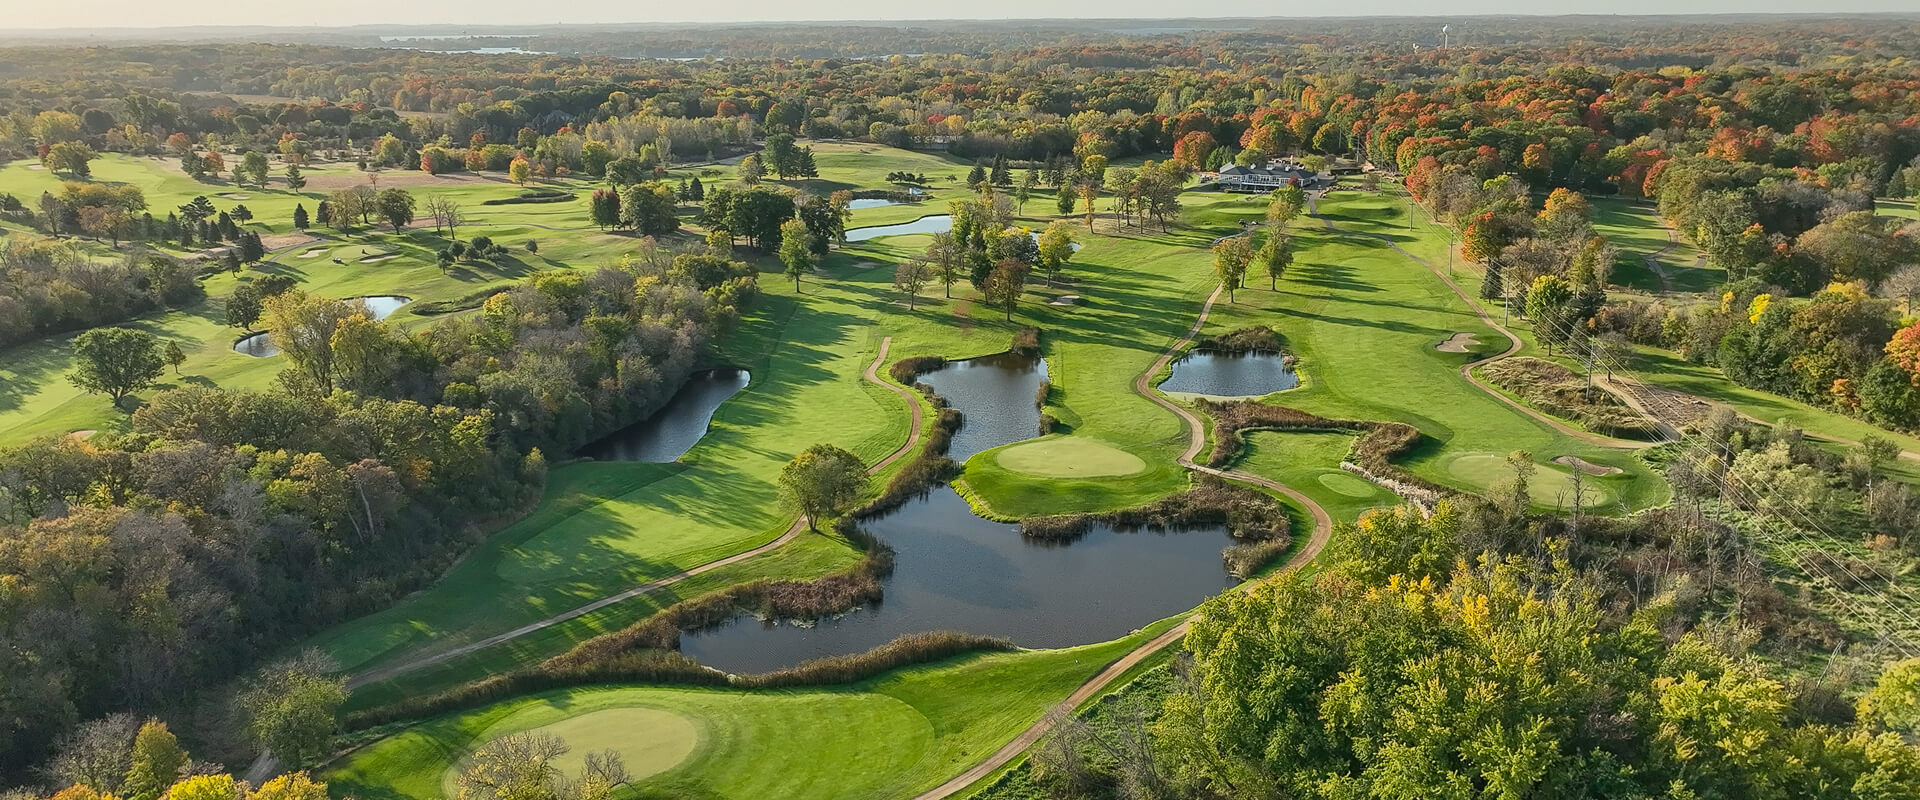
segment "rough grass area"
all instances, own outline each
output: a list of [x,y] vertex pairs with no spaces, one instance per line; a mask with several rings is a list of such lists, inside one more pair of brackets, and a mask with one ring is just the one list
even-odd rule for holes
[[1587,378],[1557,363],[1526,357],[1515,357],[1479,367],[1477,372],[1490,382],[1511,393],[1530,406],[1546,413],[1575,422],[1595,433],[1622,438],[1651,439],[1659,436],[1655,424],[1641,415],[1615,394],[1597,386],[1589,387]]
[[997,452],[994,459],[998,465],[1012,471],[1036,476],[1070,478],[1113,477],[1137,474],[1147,469],[1145,462],[1137,456],[1093,439],[1069,436],[1051,436],[1010,446]]

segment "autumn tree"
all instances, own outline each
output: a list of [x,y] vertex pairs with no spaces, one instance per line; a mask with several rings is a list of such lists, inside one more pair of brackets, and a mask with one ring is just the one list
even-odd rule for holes
[[128,800],[158,800],[178,779],[188,763],[188,756],[164,722],[150,720],[141,726],[134,738],[130,765],[119,791]]
[[1222,286],[1228,290],[1230,304],[1234,302],[1234,293],[1243,280],[1247,269],[1253,257],[1250,241],[1247,236],[1233,236],[1221,240],[1213,246],[1213,261],[1215,274]]
[[621,204],[619,194],[611,189],[597,189],[591,197],[590,204],[591,217],[594,223],[603,230],[621,225]]
[[817,530],[818,523],[844,510],[863,495],[867,488],[869,477],[859,457],[832,444],[815,444],[793,459],[784,467],[778,480],[782,496],[795,505],[806,516],[810,530]]
[[937,278],[943,284],[945,297],[951,298],[951,286],[960,280],[966,266],[967,254],[965,245],[955,238],[952,232],[934,233],[924,254]]
[[1275,190],[1271,193],[1266,215],[1267,225],[1276,228],[1285,228],[1306,209],[1306,199],[1304,190],[1296,183],[1288,183],[1287,185]]

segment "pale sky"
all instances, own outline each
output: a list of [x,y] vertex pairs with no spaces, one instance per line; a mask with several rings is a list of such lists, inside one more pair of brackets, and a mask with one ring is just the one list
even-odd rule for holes
[[1795,0],[1569,0],[1543,3],[1512,0],[1354,0],[1332,3],[1250,3],[1243,0],[1101,0],[977,0],[959,5],[895,0],[702,0],[696,3],[655,0],[569,0],[552,4],[530,4],[520,0],[464,0],[458,3],[398,2],[391,0],[292,0],[288,2],[230,2],[184,5],[146,0],[6,0],[0,3],[0,31],[36,28],[131,28],[205,25],[340,26],[370,24],[514,24],[846,20],[1058,18],[1162,18],[1175,14],[1185,17],[1375,15],[1420,16],[1550,13],[1554,14],[1803,13],[1914,12],[1914,0],[1834,0],[1812,4]]

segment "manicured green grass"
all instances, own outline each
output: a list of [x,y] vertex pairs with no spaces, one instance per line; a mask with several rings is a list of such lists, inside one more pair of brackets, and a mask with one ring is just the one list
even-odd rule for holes
[[1050,436],[1038,440],[1013,445],[997,451],[994,456],[995,463],[1008,470],[1034,476],[1067,478],[1086,477],[1110,477],[1132,475],[1145,470],[1146,464],[1137,456],[1093,439],[1074,436]]
[[1606,237],[1620,251],[1612,278],[1612,283],[1648,292],[1660,292],[1663,288],[1657,276],[1646,267],[1644,257],[1669,248],[1658,258],[1676,292],[1708,292],[1725,281],[1725,272],[1706,265],[1701,252],[1685,236],[1670,239],[1652,204],[1638,204],[1616,199],[1590,198],[1595,230]]
[[1354,434],[1334,432],[1263,432],[1249,433],[1247,453],[1235,464],[1235,469],[1273,479],[1305,494],[1323,507],[1338,521],[1352,521],[1368,509],[1396,505],[1401,501],[1389,492],[1364,479],[1340,469],[1338,465],[1349,452]]
[[1652,383],[1729,405],[1739,412],[1765,422],[1784,420],[1810,433],[1859,441],[1865,436],[1875,436],[1893,441],[1908,452],[1920,452],[1920,439],[1888,431],[1865,421],[1817,408],[1787,397],[1735,384],[1716,368],[1687,362],[1674,352],[1641,347],[1630,368],[1635,375]]
[[[1542,470],[1553,469],[1549,458],[1569,454],[1625,470],[1611,486],[1626,508],[1642,508],[1662,501],[1668,493],[1663,482],[1628,452],[1586,444],[1520,412],[1462,380],[1457,370],[1472,354],[1443,353],[1433,347],[1456,332],[1472,332],[1483,345],[1506,340],[1485,324],[1429,270],[1374,238],[1331,233],[1308,219],[1294,225],[1302,249],[1278,292],[1268,291],[1260,279],[1237,293],[1237,303],[1218,305],[1203,333],[1215,334],[1254,324],[1272,324],[1297,355],[1304,385],[1272,401],[1332,418],[1401,421],[1417,426],[1431,440],[1402,463],[1423,478],[1477,492],[1492,487],[1486,475],[1461,475],[1447,468],[1457,454],[1530,451]],[[1321,212],[1344,228],[1388,232],[1414,253],[1445,251],[1445,233],[1431,226],[1409,230],[1393,227],[1397,206],[1386,196],[1337,191],[1321,202]]]
[[[581,715],[565,717],[555,722],[540,724],[544,719],[552,716],[553,706],[535,706],[514,714],[482,734],[482,742],[509,733],[529,730],[529,724],[538,725],[529,732],[557,737],[568,743],[582,743],[555,759],[554,765],[563,776],[580,778],[588,753],[611,751],[620,755],[624,765],[634,780],[645,779],[674,767],[691,756],[701,739],[699,730],[691,719],[671,711],[641,706],[614,707]],[[448,796],[454,796],[458,768],[447,771],[445,783]]]
[[609,686],[547,692],[420,723],[350,754],[324,774],[334,794],[372,800],[427,799],[443,796],[448,773],[464,755],[492,736],[585,718],[569,730],[568,744],[576,751],[639,746],[620,724],[602,724],[593,717],[620,709],[646,709],[690,720],[698,738],[689,755],[665,772],[635,781],[634,796],[646,798],[769,798],[840,800],[905,797],[936,784],[983,758],[1105,665],[1164,627],[1163,623],[1117,641],[1062,650],[1032,651],[974,656],[895,672],[842,689],[759,691]]

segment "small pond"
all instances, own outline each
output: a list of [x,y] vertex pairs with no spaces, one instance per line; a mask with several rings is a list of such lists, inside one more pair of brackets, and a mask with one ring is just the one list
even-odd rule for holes
[[1299,386],[1299,378],[1282,354],[1270,352],[1195,351],[1173,362],[1171,376],[1158,387],[1163,391],[1173,393],[1187,393],[1226,397],[1254,397]]
[[[1180,532],[1120,531],[1101,524],[1070,544],[1032,542],[1020,536],[1017,526],[982,519],[950,488],[942,486],[863,526],[895,549],[895,568],[885,580],[883,601],[809,627],[742,617],[713,629],[681,636],[681,650],[706,664],[735,673],[761,673],[816,658],[863,652],[908,633],[947,630],[1008,637],[1023,647],[1054,648],[1114,639],[1154,620],[1187,610],[1235,583],[1224,571],[1219,550],[1232,542],[1223,528],[1211,527]],[[920,377],[966,416],[948,452],[959,461],[982,451],[1035,436],[1039,419],[1033,396],[1047,375],[1044,361],[1007,354],[956,362]]]
[[952,227],[952,216],[945,214],[924,216],[908,222],[889,225],[856,228],[846,231],[847,242],[859,242],[885,236],[940,233],[950,231]]
[[848,206],[849,209],[855,210],[884,207],[900,204],[893,200],[882,198],[862,198],[851,200]]
[[628,426],[582,448],[578,454],[603,461],[623,461],[664,463],[676,461],[696,444],[708,431],[712,416],[723,402],[748,385],[751,373],[737,368],[720,368],[693,373],[666,405],[644,420]]
[[[412,302],[411,298],[400,296],[367,296],[355,298],[347,298],[344,302],[360,304],[376,320],[385,320],[401,307]],[[236,352],[258,358],[274,357],[280,353],[279,349],[274,345],[268,332],[262,331],[242,338],[236,341],[233,348]]]

